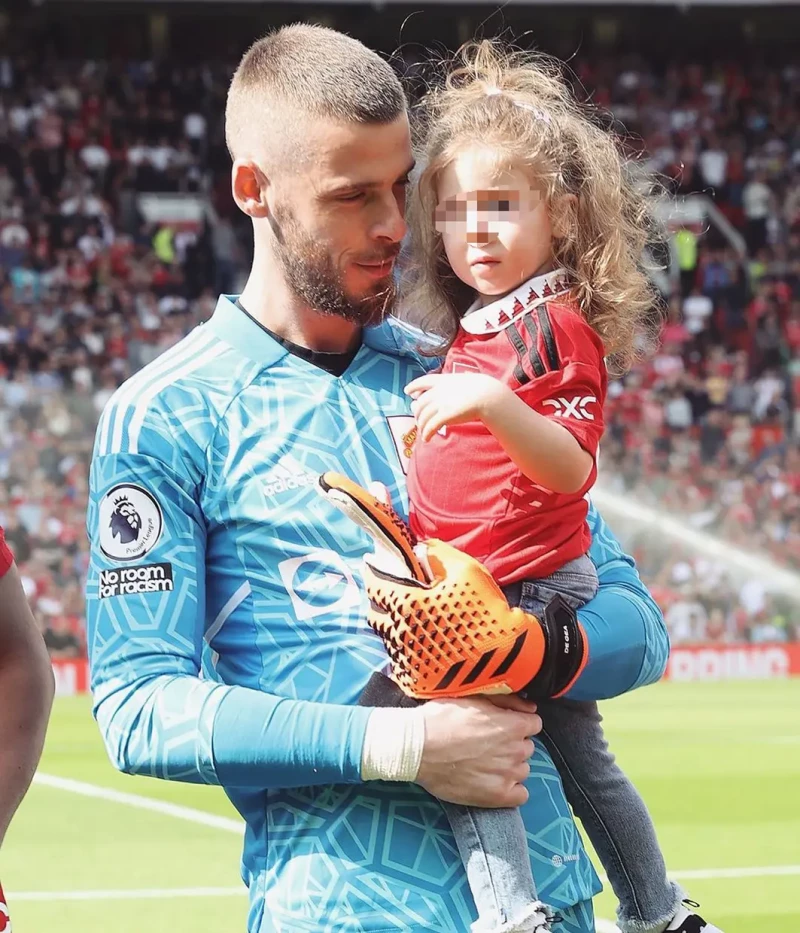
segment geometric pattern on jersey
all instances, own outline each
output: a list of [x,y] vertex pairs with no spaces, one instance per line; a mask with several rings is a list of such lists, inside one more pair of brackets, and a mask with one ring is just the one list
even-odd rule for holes
[[[210,747],[214,715],[229,684],[241,685],[282,697],[353,705],[371,674],[386,664],[382,645],[366,624],[360,561],[371,545],[368,536],[315,492],[316,477],[327,470],[338,470],[361,484],[376,480],[387,486],[400,513],[407,517],[402,434],[413,425],[403,387],[423,370],[413,355],[399,355],[394,337],[381,330],[362,349],[339,379],[288,353],[223,297],[213,318],[122,386],[102,414],[96,438],[87,526],[93,547],[86,602],[95,711],[112,759],[128,771],[172,779],[218,783]],[[416,785],[372,784],[275,790],[225,789],[247,824],[241,873],[250,890],[249,933],[375,933],[429,931],[464,933],[475,912],[456,847],[440,805]],[[588,899],[601,888],[567,808],[557,771],[545,750],[537,744],[524,814],[539,895],[558,910]],[[98,527],[108,494],[123,497],[128,486],[127,512],[142,494],[155,499],[162,528],[130,567],[149,580],[153,567],[170,566],[172,588],[152,592],[134,582],[124,595],[109,596],[121,564],[106,557],[101,546],[110,529]],[[591,926],[574,925],[574,933],[587,933]]]

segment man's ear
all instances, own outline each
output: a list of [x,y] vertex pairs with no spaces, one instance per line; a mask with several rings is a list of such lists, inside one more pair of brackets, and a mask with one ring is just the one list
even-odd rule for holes
[[270,184],[269,179],[257,163],[250,159],[235,159],[232,169],[232,194],[237,205],[243,213],[255,219],[268,217],[269,212],[267,194]]
[[554,237],[558,239],[569,237],[572,233],[577,219],[578,197],[573,194],[565,194],[554,200],[552,213],[552,232]]

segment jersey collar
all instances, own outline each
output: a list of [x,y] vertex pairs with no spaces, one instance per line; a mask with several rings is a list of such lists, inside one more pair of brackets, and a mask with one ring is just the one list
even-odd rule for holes
[[565,269],[561,268],[528,279],[511,293],[481,308],[478,298],[466,311],[460,322],[462,328],[468,333],[475,335],[500,332],[529,311],[548,300],[568,293],[568,276]]
[[248,358],[269,366],[288,354],[288,350],[276,341],[251,318],[235,305],[238,296],[220,295],[215,311],[206,325],[220,339]]
[[[287,355],[289,351],[274,339],[236,305],[238,295],[221,295],[211,319],[204,325],[212,330],[216,336],[250,359],[270,365]],[[419,348],[433,345],[433,339],[415,327],[391,316],[379,325],[365,328],[363,335],[363,346],[392,355],[410,357],[418,362],[429,363],[430,357],[420,357]]]
[[[238,295],[221,295],[211,319],[205,324],[219,338],[247,357],[268,366],[283,358],[290,352],[274,339],[236,305]],[[425,368],[430,368],[432,357],[422,356],[419,351],[421,347],[433,347],[433,338],[407,323],[390,316],[379,325],[365,328],[363,335],[363,345],[370,349],[396,356],[412,358]]]

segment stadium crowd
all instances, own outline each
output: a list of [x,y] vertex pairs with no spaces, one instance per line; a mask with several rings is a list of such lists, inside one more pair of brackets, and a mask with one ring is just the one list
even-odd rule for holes
[[[231,201],[221,110],[233,64],[188,68],[140,62],[44,62],[0,57],[0,517],[53,656],[74,657],[85,652],[82,589],[88,554],[85,530],[88,467],[98,415],[116,386],[210,315],[218,292],[235,290],[248,247],[247,231]],[[674,239],[679,268],[659,351],[642,366],[611,387],[601,469],[604,485],[741,547],[767,553],[776,564],[800,568],[800,70],[717,65],[670,68],[658,74],[641,61],[597,60],[575,65],[580,81],[641,143],[641,159],[671,181],[676,194],[706,192],[745,240],[743,253],[712,230],[682,229]],[[800,606],[784,604],[757,579],[745,580],[671,542],[649,535],[630,538],[638,561],[665,611],[674,641],[800,639]],[[214,208],[199,225],[160,224],[147,217],[136,197],[142,192],[197,195]]]

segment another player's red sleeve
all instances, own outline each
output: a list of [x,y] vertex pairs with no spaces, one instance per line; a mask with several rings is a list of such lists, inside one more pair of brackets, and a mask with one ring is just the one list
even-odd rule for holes
[[10,930],[10,916],[5,896],[1,884],[0,887],[0,933],[6,929]]
[[6,542],[3,528],[0,525],[0,579],[8,572],[14,561],[14,557]]
[[556,421],[572,433],[580,445],[595,458],[604,429],[603,410],[607,387],[607,375],[602,341],[579,313],[567,307],[549,305],[533,310],[525,327],[524,339],[529,348],[529,359],[534,377],[519,393],[532,408],[544,416]]

